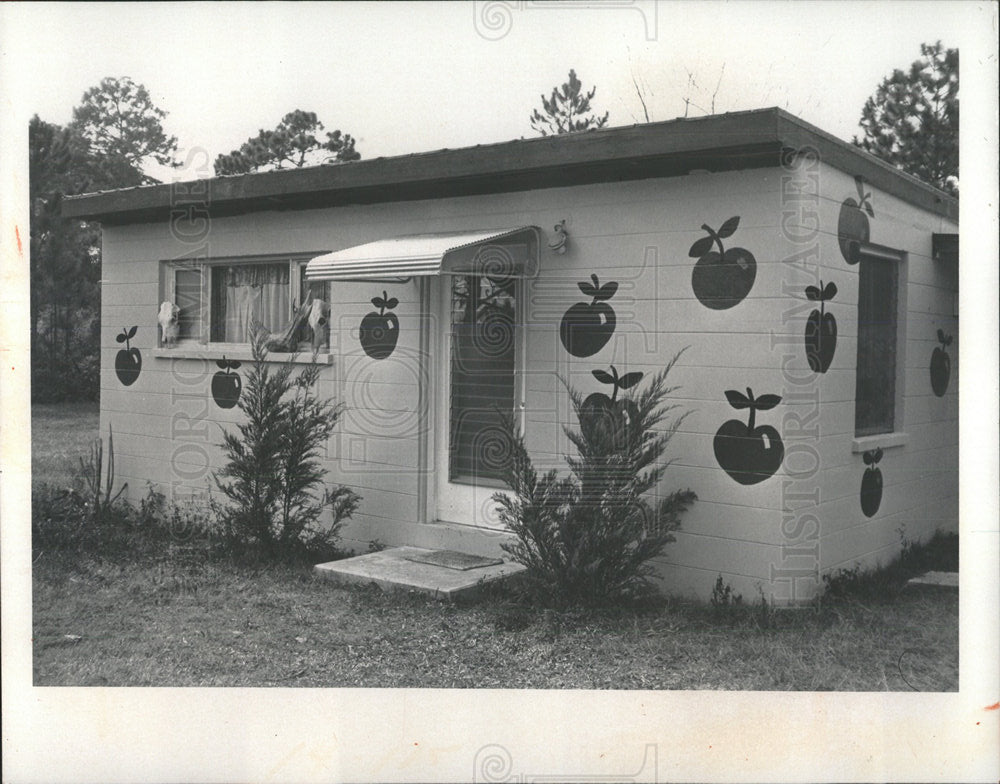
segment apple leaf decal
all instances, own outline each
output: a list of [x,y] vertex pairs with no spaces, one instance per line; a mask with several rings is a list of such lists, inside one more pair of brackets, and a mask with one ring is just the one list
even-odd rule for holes
[[728,390],[724,392],[728,401],[733,408],[738,410],[748,408],[750,407],[751,403],[750,399],[738,391],[734,390]]
[[137,325],[136,325],[129,329],[127,334],[127,338],[130,339],[134,337],[137,331]]
[[610,374],[605,371],[601,370],[593,370],[592,375],[599,381],[604,384],[615,384],[615,378]]
[[399,303],[397,298],[389,298],[385,304],[385,309],[392,309],[396,307]]
[[762,411],[773,409],[776,406],[781,402],[781,397],[773,394],[765,394],[757,398],[755,404],[757,410]]
[[229,363],[229,368],[233,370],[239,369],[241,367],[241,363],[240,361],[230,360]]
[[126,342],[127,338],[127,337],[126,333],[121,333],[116,336],[116,340],[118,343],[122,343]]
[[578,282],[578,287],[583,294],[588,297],[594,297],[597,292],[597,288],[589,283],[587,282]]
[[828,301],[834,298],[838,291],[837,287],[834,282],[830,281],[823,289],[822,294],[821,301]]
[[570,354],[577,357],[586,357],[594,355],[610,341],[616,327],[616,315],[614,309],[608,302],[618,290],[618,283],[613,281],[607,283],[602,286],[597,275],[592,273],[590,282],[578,282],[577,287],[591,302],[580,302],[571,306],[562,317],[559,328],[560,339],[563,345]]
[[644,374],[641,372],[631,372],[633,373],[628,373],[620,377],[618,381],[618,387],[623,390],[628,389],[634,386],[642,380]]
[[229,366],[229,364],[224,356],[222,359],[216,361],[216,365],[222,370],[226,370]]
[[618,290],[619,283],[612,281],[600,287],[594,295],[595,301],[601,301],[611,299]]
[[723,222],[718,231],[719,237],[726,238],[734,234],[739,225],[740,220],[740,216],[735,216]]
[[703,237],[693,243],[689,251],[689,257],[698,258],[702,257],[710,251],[714,243],[714,239],[711,235],[706,237]]
[[806,287],[805,292],[807,299],[811,301],[819,301],[821,298],[821,293],[819,288],[811,285]]
[[371,303],[376,307],[381,309],[385,309],[385,300],[377,296],[371,299]]

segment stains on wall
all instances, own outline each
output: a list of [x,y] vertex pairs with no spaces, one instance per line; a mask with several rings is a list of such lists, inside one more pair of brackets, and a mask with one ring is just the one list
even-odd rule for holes
[[566,312],[561,320],[559,332],[562,345],[573,356],[583,358],[594,355],[610,341],[616,326],[616,315],[614,309],[608,302],[618,290],[618,283],[613,281],[601,285],[597,274],[591,274],[591,283],[581,282],[577,284],[581,292],[592,301],[573,304]]
[[241,365],[240,361],[228,360],[224,357],[216,362],[220,370],[213,375],[211,389],[214,401],[220,408],[231,409],[237,405],[242,389],[242,382],[239,374],[231,371],[237,370]]
[[880,506],[883,493],[883,478],[881,470],[877,465],[882,458],[883,454],[881,448],[864,452],[863,457],[864,463],[868,466],[863,476],[860,494],[860,502],[863,513],[870,518],[876,514]]
[[397,316],[390,311],[399,304],[397,299],[388,297],[387,292],[383,291],[381,297],[375,297],[370,301],[379,310],[370,312],[363,317],[359,330],[359,337],[362,348],[370,358],[380,360],[389,357],[393,352],[397,344],[399,332],[399,322]]
[[869,218],[874,218],[875,214],[871,202],[871,193],[865,190],[864,179],[859,175],[855,177],[858,200],[851,197],[847,198],[841,205],[838,222],[838,241],[841,252],[847,264],[856,265],[860,259],[860,246],[870,241],[870,225]]
[[946,349],[952,342],[952,336],[944,334],[943,330],[937,329],[937,340],[941,345],[935,348],[932,354],[930,365],[930,377],[932,389],[936,396],[943,397],[947,391],[950,382],[951,366],[951,359]]
[[805,332],[805,345],[808,364],[814,372],[824,373],[829,369],[835,352],[837,339],[837,323],[833,314],[825,312],[825,304],[837,294],[837,287],[832,281],[823,286],[822,279],[819,286],[806,286],[805,293],[808,300],[820,302],[820,307],[812,311],[808,317]]
[[131,347],[130,342],[137,332],[137,325],[130,328],[123,328],[122,332],[116,336],[116,342],[125,344],[125,348],[118,351],[115,361],[115,372],[120,382],[125,386],[131,386],[138,378],[142,367],[142,359],[140,350],[135,347]]
[[731,237],[739,226],[739,215],[725,221],[717,232],[705,223],[701,227],[709,235],[696,241],[689,250],[689,256],[698,259],[692,273],[692,287],[695,295],[702,304],[711,309],[720,310],[731,308],[740,303],[749,293],[755,281],[757,266],[754,255],[744,248],[734,247],[726,249],[722,240]]
[[750,410],[747,423],[737,419],[728,420],[718,430],[713,442],[714,452],[719,464],[731,478],[743,485],[752,485],[768,479],[776,473],[784,458],[784,446],[776,429],[769,425],[756,426],[756,412],[772,410],[781,400],[781,396],[766,394],[755,398],[749,386],[745,395],[735,390],[727,390],[724,395],[735,410]]

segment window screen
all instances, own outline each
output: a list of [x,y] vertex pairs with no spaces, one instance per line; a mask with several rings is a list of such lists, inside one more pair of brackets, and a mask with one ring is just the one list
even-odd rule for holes
[[457,481],[497,483],[502,478],[505,458],[508,453],[506,440],[500,426],[498,411],[514,413],[515,400],[515,280],[482,276],[457,276],[451,279],[451,376],[449,478]]
[[856,411],[855,434],[861,436],[892,432],[895,424],[895,403],[899,262],[861,255],[859,268],[857,373],[856,380]]

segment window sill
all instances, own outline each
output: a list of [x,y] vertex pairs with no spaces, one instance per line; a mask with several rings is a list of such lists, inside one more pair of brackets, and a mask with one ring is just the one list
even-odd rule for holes
[[903,432],[895,432],[859,437],[855,437],[852,442],[852,453],[861,453],[878,448],[885,449],[903,446],[908,442],[909,437],[907,433]]
[[[153,358],[160,359],[197,359],[213,361],[224,358],[243,362],[251,362],[253,359],[250,347],[241,345],[218,345],[209,347],[198,345],[180,345],[174,348],[155,348],[150,351]],[[289,360],[297,364],[314,364],[313,356],[310,350],[306,349],[296,353],[278,352],[268,352],[268,362],[281,363]],[[315,364],[333,364],[334,354],[322,351],[316,355]]]

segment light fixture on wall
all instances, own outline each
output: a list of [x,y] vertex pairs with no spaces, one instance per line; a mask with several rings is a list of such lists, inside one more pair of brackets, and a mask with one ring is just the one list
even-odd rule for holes
[[549,244],[549,248],[556,253],[563,254],[565,253],[569,235],[565,227],[565,218],[554,226],[555,237]]

